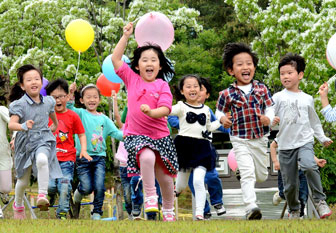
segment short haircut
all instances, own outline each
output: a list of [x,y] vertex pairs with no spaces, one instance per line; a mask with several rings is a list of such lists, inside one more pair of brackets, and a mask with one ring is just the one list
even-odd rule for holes
[[23,77],[25,73],[29,71],[34,70],[38,72],[41,78],[41,80],[43,80],[43,76],[42,71],[38,68],[30,64],[29,64],[21,66],[17,70],[17,76],[19,80],[20,83],[23,84]]
[[303,72],[304,72],[306,66],[305,61],[303,57],[297,54],[290,53],[286,53],[281,59],[278,66],[278,70],[280,71],[280,68],[283,66],[287,65],[291,65],[296,69],[298,73]]
[[202,84],[206,89],[206,93],[210,95],[211,95],[212,87],[209,81],[209,79],[201,77],[200,79]]
[[255,67],[257,67],[258,61],[257,55],[253,52],[249,46],[243,43],[229,43],[225,46],[224,50],[223,59],[224,68],[228,73],[228,69],[233,69],[233,57],[238,54],[243,53],[247,53],[251,56]]
[[49,94],[55,90],[55,89],[59,88],[63,90],[68,94],[69,92],[69,87],[68,82],[64,79],[60,78],[58,79],[57,79],[49,83],[45,89],[46,89],[47,95],[51,95]]

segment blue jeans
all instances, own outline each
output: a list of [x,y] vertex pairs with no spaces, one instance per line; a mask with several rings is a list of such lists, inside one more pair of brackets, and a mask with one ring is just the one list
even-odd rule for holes
[[91,214],[96,213],[102,215],[103,213],[102,208],[105,195],[105,187],[104,183],[105,177],[105,156],[91,156],[93,160],[89,162],[85,157],[81,158],[77,157],[76,162],[76,168],[79,181],[78,189],[79,193],[83,195],[87,195],[92,193],[93,190],[94,196],[93,204],[94,208]]
[[63,177],[63,178],[54,179],[50,179],[49,181],[48,188],[48,192],[50,196],[54,195],[59,194],[59,205],[56,211],[57,215],[61,213],[67,213],[69,210],[69,202],[71,194],[72,186],[71,181],[72,183],[74,172],[74,162],[72,161],[59,161],[59,164],[62,171]]
[[[140,182],[139,181],[140,177],[141,176],[135,176],[131,177],[131,183],[130,181],[131,187],[131,196],[133,207],[133,209],[140,209],[143,203],[143,192],[142,179]],[[155,180],[155,184],[157,192],[158,198],[158,203],[161,204],[162,204],[162,195],[161,197],[160,187],[157,181],[158,180]],[[138,187],[136,186],[138,185]]]
[[[205,179],[205,184],[207,184],[210,198],[211,205],[222,204],[223,204],[222,197],[223,197],[222,188],[222,184],[217,171],[215,168],[213,170],[206,172]],[[191,191],[194,196],[195,192],[193,184],[193,172],[191,172],[190,175],[188,183]],[[204,214],[209,213],[210,213],[210,206],[207,200],[206,201],[204,209]]]
[[127,174],[127,167],[119,167],[120,174],[121,180],[121,184],[123,188],[123,193],[125,204],[125,208],[129,215],[132,211],[132,204],[131,193],[132,195],[131,186],[131,177],[128,177]]

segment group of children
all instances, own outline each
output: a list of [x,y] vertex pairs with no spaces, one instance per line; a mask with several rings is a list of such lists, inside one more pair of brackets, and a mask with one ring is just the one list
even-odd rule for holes
[[[193,75],[186,75],[181,79],[176,93],[178,102],[172,106],[173,97],[166,77],[174,73],[168,60],[158,46],[149,44],[136,49],[130,66],[121,60],[128,40],[133,32],[133,24],[129,23],[123,29],[123,35],[114,49],[111,59],[117,75],[123,80],[127,90],[127,115],[125,121],[121,121],[120,115],[115,115],[120,131],[107,116],[96,111],[101,99],[99,89],[93,84],[86,85],[80,92],[80,101],[86,109],[74,107],[75,82],[68,87],[66,80],[58,79],[50,83],[46,88],[48,96],[41,96],[42,72],[32,65],[25,65],[18,69],[18,76],[21,93],[11,93],[11,103],[8,109],[1,107],[1,145],[6,147],[1,151],[8,151],[9,145],[6,139],[6,123],[11,131],[17,131],[14,140],[14,157],[17,180],[15,187],[15,199],[13,204],[14,218],[25,219],[23,196],[32,174],[37,177],[38,185],[37,205],[42,211],[54,203],[55,197],[59,194],[59,205],[56,218],[66,219],[75,168],[80,181],[73,195],[73,216],[78,219],[82,197],[94,192],[93,208],[91,218],[98,221],[101,217],[105,191],[104,181],[105,177],[106,137],[110,136],[121,141],[116,157],[120,162],[120,171],[128,215],[139,217],[142,201],[136,199],[140,174],[144,192],[144,211],[149,214],[158,212],[161,193],[163,221],[175,221],[174,200],[186,187],[188,182],[195,197],[196,209],[195,216],[198,221],[209,217],[209,207],[205,208],[206,200],[205,182],[208,186],[211,202],[219,216],[226,212],[222,200],[222,185],[215,168],[217,153],[211,142],[212,132],[218,129],[229,134],[240,173],[240,182],[248,220],[261,219],[262,213],[256,202],[255,183],[265,181],[268,175],[267,137],[272,125],[279,124],[279,131],[275,141],[278,147],[280,168],[284,187],[282,198],[286,198],[289,208],[289,219],[300,218],[300,204],[298,200],[298,190],[299,169],[303,172],[312,191],[313,198],[321,218],[329,216],[332,212],[326,204],[317,163],[324,166],[325,161],[314,161],[314,136],[326,147],[333,142],[325,136],[319,119],[314,109],[313,98],[299,89],[299,84],[304,75],[305,63],[301,56],[294,54],[286,54],[279,63],[280,80],[285,89],[272,97],[266,85],[254,79],[258,58],[246,44],[232,43],[226,45],[224,52],[224,69],[237,80],[226,89],[220,92],[215,114],[204,103],[211,93],[211,87],[206,79]],[[10,155],[2,153],[0,163],[0,192],[9,192],[10,185],[3,178],[11,169]],[[336,110],[331,108],[327,100],[328,87],[325,83],[319,88],[323,107],[322,112],[329,121],[336,121]],[[172,139],[167,123],[167,117],[170,124],[179,129],[176,138]],[[274,163],[278,159],[272,155]],[[174,188],[174,176],[177,181]]]

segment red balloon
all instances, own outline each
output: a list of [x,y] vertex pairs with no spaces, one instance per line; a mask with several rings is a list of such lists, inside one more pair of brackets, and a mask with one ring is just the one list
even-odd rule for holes
[[100,91],[102,95],[106,96],[107,97],[111,97],[112,91],[113,90],[117,93],[119,92],[120,88],[120,83],[114,83],[108,80],[104,75],[105,74],[101,74],[97,80],[96,85]]

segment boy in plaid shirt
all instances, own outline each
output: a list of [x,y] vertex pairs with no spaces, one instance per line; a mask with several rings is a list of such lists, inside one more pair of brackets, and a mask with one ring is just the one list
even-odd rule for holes
[[262,182],[266,180],[268,176],[267,164],[268,160],[267,147],[268,139],[266,135],[269,133],[269,126],[274,117],[274,111],[271,107],[273,103],[269,89],[262,83],[253,79],[258,61],[256,54],[252,52],[248,46],[242,43],[230,43],[225,46],[223,59],[225,68],[228,74],[236,78],[236,81],[229,87],[220,93],[217,103],[216,116],[224,126],[226,128],[231,127],[230,138],[234,151],[241,177],[240,181],[242,190],[243,200],[246,206],[246,219],[250,220],[257,219],[261,219],[262,216],[260,208],[256,205],[255,182]]

